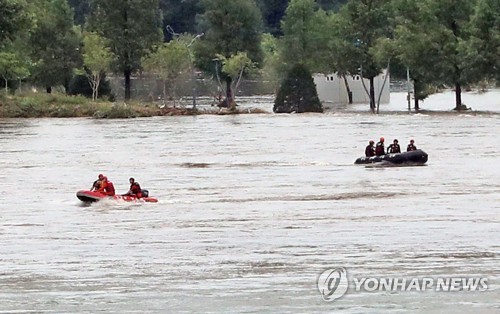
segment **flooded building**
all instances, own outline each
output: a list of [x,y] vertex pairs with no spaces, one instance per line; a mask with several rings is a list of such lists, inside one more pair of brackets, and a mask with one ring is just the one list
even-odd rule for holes
[[[335,74],[330,74],[326,75],[322,74],[317,74],[313,76],[317,89],[318,94],[320,101],[335,104],[348,104],[349,102],[348,92],[346,86],[346,82],[349,87],[352,94],[352,99],[354,104],[361,103],[369,103],[369,96],[363,85],[363,80],[367,90],[369,90],[370,83],[368,79],[362,79],[360,75],[348,75],[344,78]],[[385,77],[390,75],[388,71],[384,69],[383,73],[378,76],[374,79],[375,95],[377,101],[380,94],[380,103],[390,103],[390,77]],[[386,81],[384,85],[384,80]]]

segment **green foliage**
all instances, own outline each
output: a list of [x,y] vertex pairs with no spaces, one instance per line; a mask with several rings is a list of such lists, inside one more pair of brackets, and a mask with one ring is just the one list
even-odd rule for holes
[[143,67],[147,72],[154,74],[162,80],[163,84],[163,92],[164,100],[167,100],[167,84],[172,85],[172,93],[175,100],[176,96],[175,94],[176,86],[176,79],[184,73],[188,72],[191,69],[190,54],[189,46],[194,39],[188,40],[184,38],[182,39],[175,39],[158,47],[154,52],[144,57],[142,61]]
[[278,41],[273,35],[265,33],[267,34],[263,34],[261,46],[264,54],[264,58],[262,70],[261,77],[270,84],[279,84],[279,75],[282,64],[279,52]]
[[64,85],[67,91],[69,82],[73,74],[74,69],[81,64],[80,45],[80,37],[79,30],[73,26],[72,11],[65,0],[40,0],[37,6],[36,20],[34,29],[32,30],[29,42],[32,49],[31,53],[31,57],[34,64],[33,77],[36,82],[47,87],[51,86]]
[[92,98],[95,102],[99,94],[99,86],[105,72],[109,71],[111,67],[111,63],[115,60],[115,56],[111,51],[108,41],[95,32],[85,32],[83,39],[83,60],[86,72],[92,91]]
[[290,113],[295,112],[299,113],[308,112],[323,112],[323,108],[317,94],[316,87],[312,78],[311,72],[304,65],[298,64],[292,68],[285,79],[281,84],[274,104],[273,111],[277,113]]
[[3,100],[3,104],[0,108],[0,116],[5,117],[22,118],[45,117],[70,117],[89,116],[94,112],[95,108],[90,104],[86,98],[82,97],[75,97],[57,94],[30,94],[30,95],[11,97]]
[[498,83],[500,79],[500,1],[494,0],[479,0],[476,7],[470,22],[469,30],[471,37],[462,46],[465,51],[465,59],[468,66],[464,69],[469,77],[471,77],[473,81],[478,82],[484,79],[495,79]]
[[[205,35],[199,41],[194,44],[195,52],[195,59],[198,67],[209,73],[213,74],[219,78],[219,64],[223,57],[227,60],[243,53],[257,66],[261,65],[263,56],[261,48],[261,39],[262,19],[261,14],[254,1],[255,0],[203,0],[205,10],[200,19],[199,25],[205,31]],[[222,78],[226,84],[226,97],[225,101],[228,107],[235,108],[233,85],[233,79],[228,72],[222,72],[223,76]]]
[[203,0],[205,10],[199,21],[199,25],[206,34],[194,45],[196,58],[198,67],[209,73],[214,73],[214,64],[213,60],[217,54],[222,55],[227,58],[240,52],[246,52],[249,58],[258,65],[262,62],[262,51],[260,46],[262,23],[261,14],[253,0]]
[[29,16],[26,9],[27,8],[27,4],[25,0],[0,0],[0,48],[6,40],[13,40],[17,32],[29,25]]
[[135,103],[130,104],[103,102],[90,102],[87,98],[79,96],[69,96],[55,93],[51,94],[41,94],[38,93],[19,96],[12,96],[6,97],[0,94],[0,117],[21,118],[58,117],[58,118],[69,117],[83,117],[106,118],[127,118],[156,116],[160,113],[156,107],[150,107]]
[[95,118],[119,119],[130,118],[134,118],[138,116],[136,112],[134,111],[132,107],[124,103],[118,104],[116,103],[109,106],[102,108],[94,113]]
[[23,79],[29,76],[29,64],[27,64],[26,59],[22,58],[22,55],[18,54],[13,51],[0,51],[0,76],[5,82],[5,89],[7,93],[8,81],[11,80],[18,80]]
[[280,54],[284,65],[287,70],[291,69],[295,64],[303,64],[311,71],[318,71],[318,54],[321,49],[317,49],[324,41],[323,37],[324,33],[323,29],[325,24],[325,15],[323,11],[318,9],[317,5],[314,0],[291,0],[286,10],[285,16],[282,21],[282,27],[284,35],[281,40],[281,45]]
[[[82,75],[77,73],[72,79],[69,86],[69,90],[68,95],[79,95],[87,97],[92,98],[94,91],[91,86],[87,74]],[[102,75],[99,82],[98,91],[97,95],[102,98],[107,97],[111,102],[114,98],[114,95],[112,93],[110,83],[106,78],[106,76]]]
[[235,81],[242,76],[246,69],[251,70],[255,68],[255,65],[249,57],[244,53],[239,52],[235,55],[233,55],[229,58],[227,58],[222,55],[217,55],[217,60],[222,63],[222,67],[221,71],[227,76],[231,77],[232,80]]
[[115,56],[114,55],[109,47],[109,42],[104,38],[95,32],[85,32],[83,38],[83,59],[84,65],[92,74],[96,75],[97,73],[109,71],[111,64],[114,60]]
[[395,20],[394,45],[397,58],[410,68],[410,73],[415,82],[416,98],[427,96],[425,90],[430,85],[445,85],[456,88],[456,108],[461,108],[461,90],[462,86],[478,80],[482,75],[477,75],[477,71],[471,70],[472,58],[477,60],[482,58],[475,47],[475,51],[471,51],[475,45],[471,40],[467,29],[473,12],[475,1],[464,0],[444,1],[427,0],[415,2],[408,0],[395,0],[393,4]]
[[373,0],[369,1],[363,0],[350,0],[340,11],[341,16],[340,20],[341,34],[351,49],[352,54],[348,56],[349,60],[345,63],[351,66],[350,73],[356,73],[359,67],[362,67],[364,78],[373,78],[381,74],[382,68],[386,66],[386,62],[379,63],[373,52],[373,48],[379,39],[389,37],[391,33],[389,21],[389,0]]
[[384,67],[387,67],[387,60],[381,63],[380,56],[376,55],[376,46],[379,41],[383,39],[392,36],[392,30],[389,22],[390,12],[390,0],[350,0],[345,6],[341,8],[338,19],[336,22],[339,30],[337,37],[332,44],[338,46],[341,53],[338,57],[341,61],[333,64],[338,68],[339,73],[344,74],[348,73],[353,74],[358,73],[370,80],[369,94],[370,102],[370,109],[375,112],[375,103],[374,78],[379,75]]

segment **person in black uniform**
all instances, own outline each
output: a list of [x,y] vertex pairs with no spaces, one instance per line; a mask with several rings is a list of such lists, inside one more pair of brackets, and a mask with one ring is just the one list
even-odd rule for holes
[[375,152],[374,141],[372,140],[370,140],[368,145],[365,150],[365,155],[366,157],[370,157],[375,156]]
[[411,138],[410,143],[407,147],[407,152],[413,151],[417,150],[417,148],[414,144],[414,140],[412,139]]

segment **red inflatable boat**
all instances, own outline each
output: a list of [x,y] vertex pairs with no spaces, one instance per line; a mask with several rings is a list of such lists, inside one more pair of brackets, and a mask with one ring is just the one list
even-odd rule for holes
[[131,202],[137,201],[138,202],[150,202],[154,203],[158,202],[158,199],[151,197],[146,197],[138,198],[134,196],[124,196],[120,195],[108,196],[98,192],[94,191],[85,190],[81,190],[76,193],[77,198],[82,201],[87,203],[92,202],[96,202],[105,199],[110,199],[121,200]]

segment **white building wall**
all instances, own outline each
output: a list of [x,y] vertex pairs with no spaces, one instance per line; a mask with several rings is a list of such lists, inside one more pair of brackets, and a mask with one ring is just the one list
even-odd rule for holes
[[[346,86],[343,78],[339,77],[335,74],[323,75],[325,74],[317,74],[313,77],[316,85],[318,94],[320,101],[336,104],[348,104],[348,98]],[[359,75],[349,76],[347,78],[348,83],[353,95],[353,103],[369,103],[369,97],[364,88],[360,77]],[[390,74],[385,70],[378,76],[374,80],[376,102],[381,92],[380,101],[382,103],[390,103],[390,98],[389,83],[390,77],[388,77],[385,85],[382,90],[383,83],[386,75]],[[368,79],[363,79],[368,90],[370,84]]]

